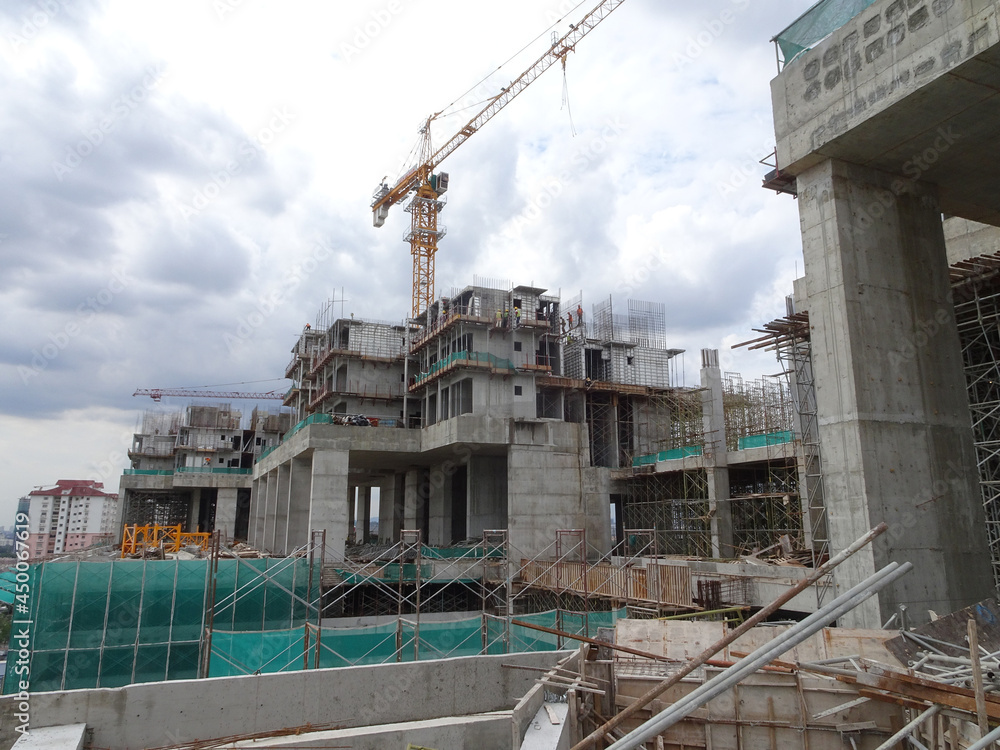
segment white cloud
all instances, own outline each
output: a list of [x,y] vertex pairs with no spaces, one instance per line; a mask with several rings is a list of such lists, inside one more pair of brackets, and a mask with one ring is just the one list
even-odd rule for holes
[[[348,313],[397,321],[409,310],[410,256],[401,238],[410,217],[397,207],[383,230],[373,230],[368,204],[380,176],[396,177],[427,115],[457,100],[466,105],[497,91],[546,49],[550,20],[565,15],[560,31],[593,4],[562,1],[361,0],[349,4],[294,0],[280,4],[246,0],[182,0],[164,5],[123,1],[53,3],[47,22],[25,27],[35,5],[0,9],[0,81],[11,103],[0,115],[0,296],[5,324],[0,331],[0,417],[5,422],[2,511],[33,486],[81,475],[119,450],[142,405],[129,398],[135,388],[279,379],[296,335],[334,291],[344,289]],[[582,288],[588,305],[616,291],[667,304],[671,345],[689,349],[688,378],[696,376],[697,350],[751,338],[751,328],[780,313],[800,253],[795,204],[760,190],[758,160],[771,148],[769,80],[775,73],[770,38],[810,2],[723,0],[683,5],[630,0],[580,43],[567,65],[571,115],[562,105],[562,71],[551,70],[445,163],[453,182],[443,220],[450,228],[437,259],[438,289],[469,283],[473,274],[563,289],[568,297]],[[724,352],[724,362],[745,367],[749,376],[777,370],[773,357]],[[473,114],[467,109],[435,128],[440,138]],[[107,296],[117,272],[130,280],[95,309],[87,300]],[[509,67],[495,68],[528,44]],[[74,161],[61,176],[52,165]]]

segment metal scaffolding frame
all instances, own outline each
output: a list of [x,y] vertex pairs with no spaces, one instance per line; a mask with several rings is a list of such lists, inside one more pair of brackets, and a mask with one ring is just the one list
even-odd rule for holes
[[656,529],[656,546],[660,553],[701,557],[712,557],[711,523],[707,474],[703,469],[656,474],[640,474],[626,480],[623,502],[624,523],[627,528]]
[[955,312],[967,384],[982,499],[995,586],[1000,590],[1000,359],[1000,284],[996,275],[1000,257],[989,256],[966,262],[953,269],[953,287],[955,291]]
[[[752,350],[774,351],[786,377],[794,408],[801,447],[799,490],[803,513],[809,520],[804,524],[805,544],[812,552],[813,566],[816,567],[830,557],[830,547],[823,479],[821,447],[808,313],[794,313],[789,304],[789,316],[771,321],[756,331],[765,335],[745,344]],[[832,573],[816,583],[818,601],[821,605],[833,587]]]

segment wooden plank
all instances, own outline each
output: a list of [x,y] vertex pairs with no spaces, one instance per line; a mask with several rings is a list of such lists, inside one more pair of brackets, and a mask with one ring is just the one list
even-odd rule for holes
[[[837,677],[846,681],[852,681],[859,685],[889,692],[897,693],[905,697],[937,703],[969,712],[974,714],[976,709],[975,695],[963,695],[951,690],[945,690],[904,681],[895,678],[862,672],[857,674],[856,678]],[[989,718],[1000,720],[1000,704],[987,701],[987,713]]]

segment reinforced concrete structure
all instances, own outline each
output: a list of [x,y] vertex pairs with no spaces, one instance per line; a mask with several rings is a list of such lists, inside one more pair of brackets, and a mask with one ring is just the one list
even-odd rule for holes
[[848,617],[849,624],[877,627],[904,603],[918,619],[926,619],[928,610],[948,612],[989,596],[993,590],[982,503],[978,501],[977,460],[941,214],[992,224],[1000,224],[1000,183],[993,159],[1000,137],[1000,32],[997,2],[988,0],[876,0],[837,29],[825,28],[791,46],[786,40],[816,19],[808,19],[777,37],[784,50],[801,50],[771,83],[780,178],[798,194],[806,274],[796,288],[796,314],[807,313],[827,521],[832,549],[840,549],[863,529],[884,519],[893,530],[888,543],[858,556],[836,572],[838,587],[851,586],[891,560],[911,560],[917,572]]
[[672,555],[733,558],[776,546],[783,537],[787,549],[823,553],[826,538],[802,520],[810,515],[798,419],[787,382],[772,377],[750,382],[719,369],[717,351],[703,350],[700,387],[681,387],[676,363],[683,352],[667,347],[664,306],[629,300],[618,309],[610,298],[584,311],[582,295],[567,302],[541,288],[477,279],[474,284],[435,301],[414,323],[397,325],[347,318],[329,320],[329,305],[302,331],[285,374],[296,376],[286,400],[301,421],[256,462],[249,534],[251,545],[283,555],[309,544],[312,533],[325,532],[327,553],[340,559],[353,543],[372,542],[373,497],[378,497],[378,542],[395,545],[405,530],[419,532],[422,543],[441,547],[483,538],[484,532],[505,530],[513,559],[549,554],[558,535],[573,529],[591,561],[617,554]]
[[220,532],[227,539],[246,538],[250,498],[250,485],[253,461],[265,450],[275,445],[290,426],[291,414],[254,409],[245,425],[242,413],[224,405],[192,405],[181,411],[147,411],[142,418],[141,431],[135,434],[129,452],[132,468],[126,469],[120,481],[120,496],[122,500],[121,524],[115,530],[121,540],[121,526],[134,524],[181,525],[184,532]]

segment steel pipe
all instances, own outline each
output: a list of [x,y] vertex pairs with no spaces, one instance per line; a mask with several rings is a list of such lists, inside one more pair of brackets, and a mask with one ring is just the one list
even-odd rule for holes
[[875,750],[889,750],[906,737],[927,719],[935,715],[942,710],[942,706],[936,704],[933,705],[903,727]]
[[889,527],[882,522],[816,569],[807,577],[749,618],[719,641],[707,648],[696,657],[688,661],[680,670],[649,690],[574,746],[571,750],[582,750],[593,747],[596,743],[686,676],[704,664],[720,651],[748,632],[799,594],[828,574],[843,562],[886,531]]
[[853,609],[912,569],[912,564],[908,562],[903,564],[891,563],[884,568],[763,646],[733,666],[727,669],[611,745],[607,750],[629,750],[656,736],[685,718],[698,708],[760,668],[786,652],[840,617]]

